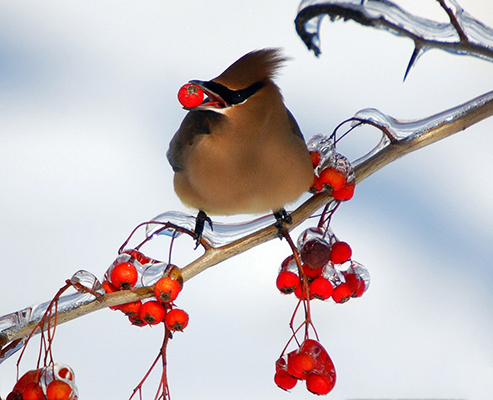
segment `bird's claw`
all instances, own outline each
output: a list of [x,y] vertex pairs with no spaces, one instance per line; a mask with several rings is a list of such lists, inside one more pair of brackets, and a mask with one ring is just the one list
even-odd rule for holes
[[196,241],[196,245],[195,249],[200,245],[202,237],[205,224],[205,222],[207,222],[212,230],[213,230],[213,226],[212,221],[210,218],[204,211],[200,210],[196,218],[196,222],[194,232],[194,240]]
[[281,240],[286,235],[287,231],[286,224],[292,224],[292,217],[284,208],[280,210],[273,213],[276,220],[275,226],[277,227],[278,231],[278,235]]

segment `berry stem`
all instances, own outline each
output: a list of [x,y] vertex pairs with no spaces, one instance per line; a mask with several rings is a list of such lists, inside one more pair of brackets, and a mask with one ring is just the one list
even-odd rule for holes
[[165,330],[163,344],[161,350],[162,365],[163,367],[161,380],[160,385],[162,385],[162,396],[159,398],[170,400],[171,398],[167,378],[167,355],[166,351],[168,342],[171,338],[172,334],[164,322],[163,325]]
[[328,228],[330,225],[332,217],[342,202],[338,201],[331,201],[325,205],[324,209],[322,213],[318,224],[317,227],[323,229],[326,235],[327,231],[328,233]]
[[[42,356],[44,352],[44,358],[43,360],[44,366],[48,365],[48,357],[50,365],[54,363],[52,352],[52,343],[54,339],[55,331],[57,323],[58,309],[58,301],[61,296],[68,288],[72,286],[70,283],[65,283],[67,284],[60,288],[49,304],[41,319],[38,322],[31,331],[27,339],[16,363],[17,371],[17,378],[19,378],[20,363],[29,342],[33,336],[39,329],[40,335],[40,345],[37,363],[37,369],[40,368]],[[52,322],[53,308],[54,310],[54,314],[53,329],[52,326]],[[45,323],[46,325],[46,337],[45,334]]]

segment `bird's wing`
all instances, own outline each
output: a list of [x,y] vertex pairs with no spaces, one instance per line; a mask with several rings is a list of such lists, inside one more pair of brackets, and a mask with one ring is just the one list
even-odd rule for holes
[[288,116],[289,121],[292,132],[297,136],[301,137],[304,141],[304,138],[300,128],[297,122],[291,112],[287,109],[286,109]]
[[198,135],[205,135],[210,134],[213,124],[219,122],[216,120],[223,118],[223,115],[210,111],[190,111],[184,119],[180,127],[171,141],[167,154],[167,159],[176,173],[185,169],[188,152]]

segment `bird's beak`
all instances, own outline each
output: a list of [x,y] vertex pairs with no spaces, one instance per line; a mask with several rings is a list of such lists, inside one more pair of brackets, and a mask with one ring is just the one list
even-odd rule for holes
[[215,82],[207,81],[192,80],[188,82],[199,87],[203,90],[207,97],[204,99],[203,103],[196,107],[190,108],[196,110],[212,110],[223,109],[228,107],[228,105],[224,99],[216,92],[210,86],[216,86]]

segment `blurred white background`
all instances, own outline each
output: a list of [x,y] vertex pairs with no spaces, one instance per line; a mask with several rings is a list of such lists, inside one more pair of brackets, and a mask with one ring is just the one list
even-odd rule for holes
[[[403,84],[402,78],[413,47],[412,41],[350,23],[322,23],[322,57],[311,55],[296,34],[293,23],[299,1],[95,1],[0,1],[0,177],[1,315],[50,299],[75,271],[85,268],[100,277],[116,256],[118,248],[135,225],[167,210],[187,211],[172,190],[172,171],[164,156],[169,142],[185,114],[175,97],[180,86],[191,79],[212,79],[245,52],[264,47],[281,47],[292,59],[282,71],[277,82],[306,137],[327,132],[362,108],[373,107],[402,120],[422,118],[467,101],[493,88],[493,63],[436,51],[425,54]],[[493,368],[493,207],[493,123],[492,119],[397,161],[358,185],[354,199],[341,207],[332,221],[337,236],[353,245],[354,258],[368,267],[373,282],[364,297],[339,306],[330,302],[314,304],[314,320],[323,343],[335,362],[339,380],[329,399],[491,399]],[[290,252],[285,242],[274,241],[215,267],[188,282],[177,303],[190,314],[190,326],[169,343],[169,377],[173,399],[314,399],[301,384],[288,395],[273,384],[274,364],[290,335],[288,324],[296,299],[280,295],[274,285],[279,264]],[[162,328],[133,328],[120,313],[104,310],[59,327],[55,343],[55,359],[74,368],[81,399],[126,399],[147,370],[161,345]],[[346,139],[341,149],[354,159],[369,150],[379,135],[367,129]],[[459,0],[462,7],[488,25],[493,27],[493,3],[489,0]],[[400,4],[425,17],[448,20],[434,0],[417,0]],[[0,366],[0,396],[6,396],[14,385],[16,355]],[[180,266],[196,255],[187,241],[173,257]],[[35,339],[21,371],[33,368],[38,343]],[[152,398],[156,385],[152,380],[145,398]],[[161,250],[165,259],[167,242],[163,239]]]

